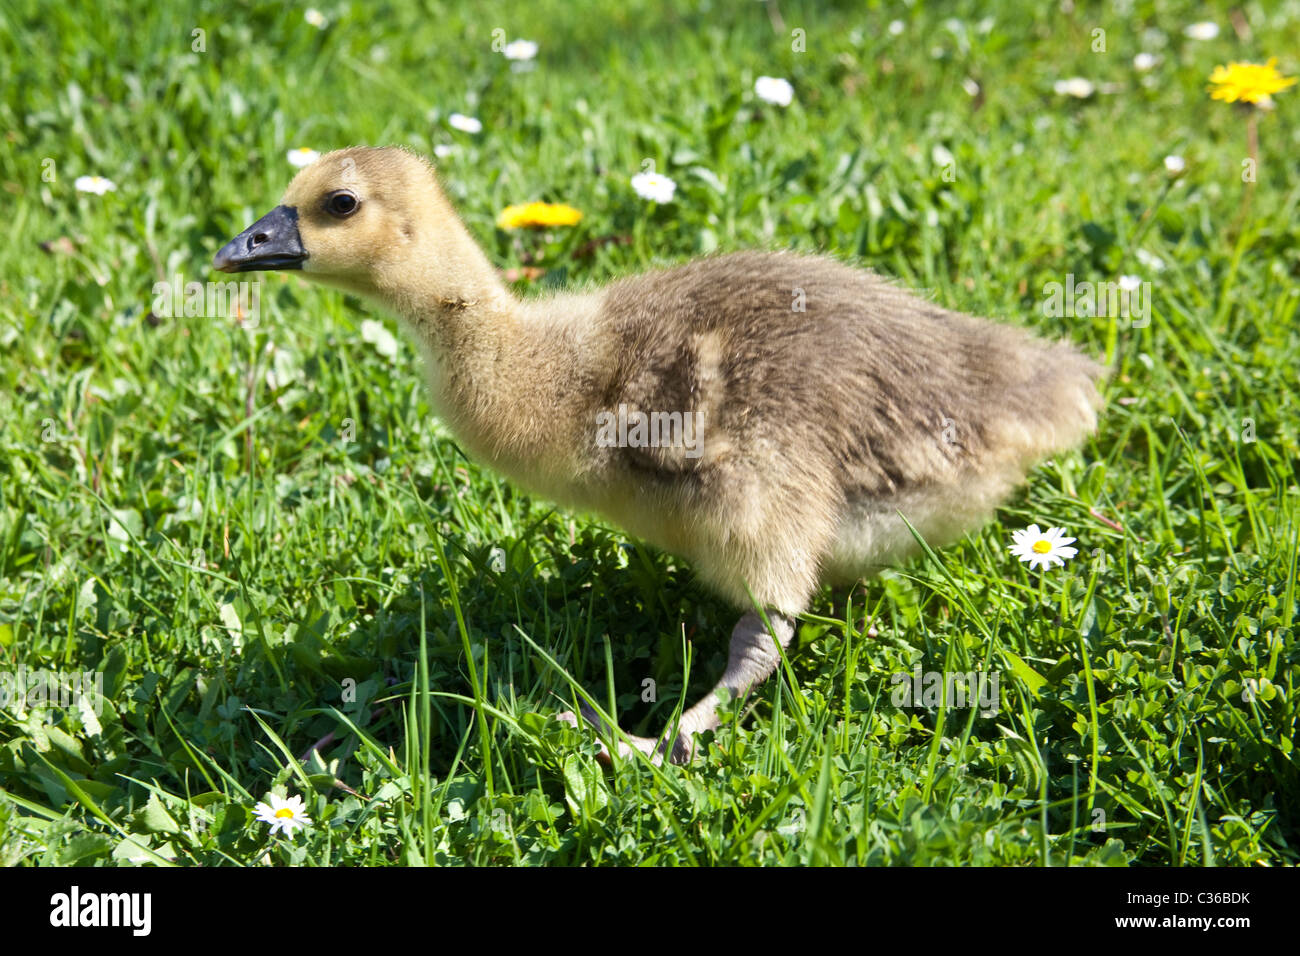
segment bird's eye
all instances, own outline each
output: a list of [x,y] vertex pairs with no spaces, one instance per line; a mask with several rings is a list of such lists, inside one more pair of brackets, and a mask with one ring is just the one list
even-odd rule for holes
[[326,199],[325,204],[326,211],[335,217],[342,218],[352,215],[359,207],[360,201],[353,193],[347,190],[340,190],[330,194]]

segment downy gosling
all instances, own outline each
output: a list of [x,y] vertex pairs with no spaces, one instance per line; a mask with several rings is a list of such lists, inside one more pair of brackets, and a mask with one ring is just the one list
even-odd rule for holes
[[[618,281],[592,291],[521,300],[512,295],[445,197],[430,163],[400,148],[357,148],[331,152],[297,174],[279,205],[219,250],[213,264],[221,271],[300,270],[303,276],[371,299],[400,317],[424,354],[434,408],[469,453],[526,489],[565,506],[603,515],[633,535],[688,560],[706,584],[743,612],[731,635],[727,667],[717,687],[742,700],[772,673],[794,634],[794,622],[821,585],[853,583],[919,551],[908,523],[937,547],[984,523],[1037,460],[1075,446],[1095,428],[1100,368],[1067,344],[1042,342],[1021,330],[942,309],[871,273],[824,257],[751,251],[712,257]],[[641,738],[605,730],[625,757],[633,746],[655,760],[689,761],[697,734],[718,726],[716,691],[682,713],[675,737]]]

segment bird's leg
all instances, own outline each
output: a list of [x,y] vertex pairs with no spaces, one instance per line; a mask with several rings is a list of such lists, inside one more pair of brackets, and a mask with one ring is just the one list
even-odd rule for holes
[[[678,734],[671,746],[671,761],[678,764],[690,761],[694,750],[693,735],[714,729],[719,725],[717,710],[719,705],[718,690],[727,690],[733,699],[742,700],[774,671],[781,659],[778,642],[782,651],[787,648],[794,632],[793,619],[774,610],[769,610],[767,616],[775,635],[768,631],[761,616],[754,612],[746,613],[734,627],[729,647],[728,663],[722,678],[710,693],[682,714],[678,727]],[[659,764],[669,750],[668,727],[659,740],[628,736],[628,742],[618,741],[620,757],[631,757],[633,746]],[[594,712],[583,706],[583,716],[600,730],[607,733],[607,729]],[[571,711],[558,715],[558,719],[576,726],[578,720]],[[609,756],[602,746],[600,757],[604,763],[609,761]]]
[[710,693],[682,714],[672,755],[673,763],[684,763],[690,761],[694,751],[693,735],[717,728],[720,722],[717,713],[719,702],[718,691],[726,689],[733,700],[740,702],[769,677],[780,663],[782,653],[789,645],[794,633],[793,619],[773,610],[768,610],[767,617],[775,634],[775,639],[758,613],[751,611],[742,616],[733,630],[730,642],[727,667],[721,679]]
[[[622,759],[631,759],[634,748],[651,758],[655,765],[660,765],[667,749],[666,742],[627,734],[625,740],[619,737],[599,715],[585,701],[579,703],[579,709],[583,718],[596,729],[600,737],[616,740],[619,754]],[[557,715],[556,720],[578,727],[578,719],[571,710]],[[598,741],[597,759],[604,764],[609,764],[611,759],[603,741]]]

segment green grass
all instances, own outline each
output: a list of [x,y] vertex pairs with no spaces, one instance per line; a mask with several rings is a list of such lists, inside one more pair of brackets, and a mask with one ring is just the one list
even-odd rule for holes
[[[0,670],[100,671],[103,710],[0,707],[0,863],[189,864],[1293,864],[1300,860],[1296,607],[1300,229],[1295,90],[1260,122],[1259,180],[1243,213],[1246,120],[1203,90],[1216,63],[1280,55],[1288,75],[1299,70],[1300,20],[1294,9],[1246,2],[1249,41],[1232,31],[1226,6],[1135,0],[1123,16],[1084,4],[1001,3],[988,27],[974,2],[919,10],[782,0],[783,34],[761,4],[596,2],[323,4],[325,31],[282,3],[152,5],[12,0],[0,9],[0,203],[8,233],[0,248]],[[440,166],[452,197],[499,266],[543,268],[532,289],[583,284],[712,251],[759,247],[823,250],[896,277],[947,306],[1066,337],[1114,364],[1100,431],[1081,451],[1044,464],[990,526],[847,594],[823,593],[802,623],[787,669],[686,768],[598,767],[592,740],[548,719],[573,702],[572,680],[634,732],[653,733],[719,676],[736,612],[702,590],[689,567],[589,518],[557,512],[468,461],[430,411],[413,346],[389,359],[360,333],[371,307],[278,275],[265,277],[260,322],[150,315],[153,282],[209,279],[214,249],[274,204],[292,174],[286,150],[359,144],[456,145]],[[1131,272],[1152,283],[1151,323],[1044,316],[1043,287],[1068,275],[1097,282]],[[891,674],[981,669],[1001,675],[1000,712],[893,706]],[[569,202],[586,212],[581,225],[549,242],[497,232],[498,210],[532,198]],[[1006,552],[1011,531],[1032,522],[1069,528],[1081,553],[1062,570],[1029,573]],[[269,837],[251,810],[270,790],[304,795],[315,826],[293,838]],[[675,203],[650,210],[627,185],[646,159],[679,183]],[[542,44],[535,71],[514,74],[491,46],[494,28]],[[756,103],[751,87],[760,74],[790,77],[797,99],[787,110]],[[1112,87],[1084,102],[1053,94],[1052,82],[1075,74]],[[72,188],[86,173],[111,177],[118,189],[100,198]],[[1213,42],[1184,39],[1185,24],[1212,17],[1223,29]],[[476,137],[447,128],[453,110],[483,119]],[[1170,187],[1162,158],[1185,155],[1188,173]],[[1131,66],[1140,49],[1163,57],[1146,79]],[[936,164],[936,146],[952,153],[955,179]],[[1107,53],[1092,52],[1093,28],[1106,28]]]

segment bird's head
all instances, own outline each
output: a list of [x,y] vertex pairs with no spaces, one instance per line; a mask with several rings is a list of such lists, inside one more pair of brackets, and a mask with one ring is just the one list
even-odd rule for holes
[[443,194],[428,162],[404,149],[353,147],[324,155],[297,174],[286,191],[280,204],[221,248],[214,258],[214,268],[226,272],[301,270],[304,277],[362,294],[391,299],[426,284],[434,297],[473,297],[475,283],[466,276],[482,270],[486,264]]

